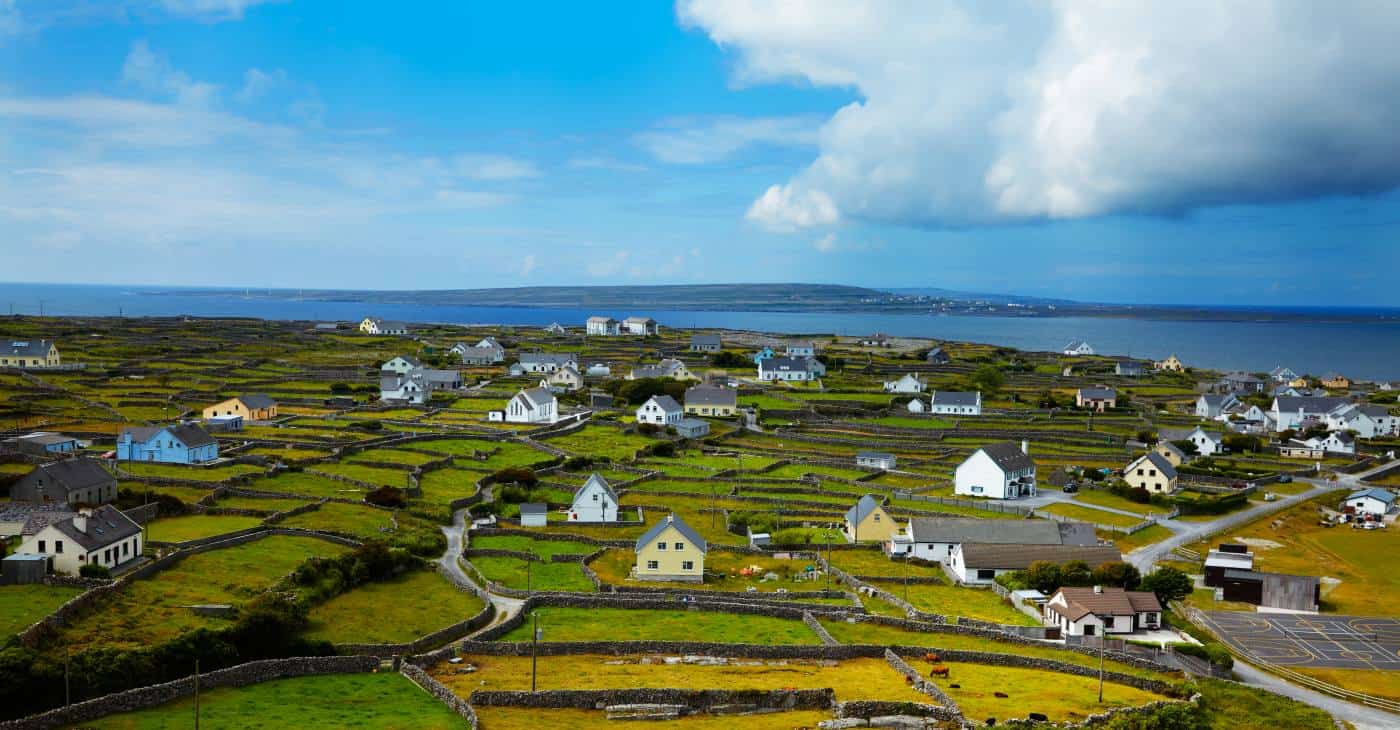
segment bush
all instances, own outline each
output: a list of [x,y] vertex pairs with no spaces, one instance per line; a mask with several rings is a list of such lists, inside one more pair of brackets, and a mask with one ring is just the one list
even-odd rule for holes
[[1202,645],[1191,643],[1171,643],[1171,648],[1176,652],[1211,662],[1214,665],[1226,669],[1232,668],[1234,664],[1233,656],[1222,644],[1212,642]]
[[377,420],[365,420],[352,423],[349,427],[352,428],[361,430],[375,432],[383,430],[383,424]]
[[595,463],[596,458],[588,456],[576,456],[568,458],[561,467],[566,471],[572,472],[581,471],[590,467]]
[[352,391],[350,384],[342,382],[332,383],[330,387],[330,393],[337,395],[349,395]]
[[496,472],[491,476],[494,482],[500,484],[518,484],[530,487],[538,483],[538,479],[533,470],[523,467],[507,467]]
[[1141,579],[1140,586],[1141,590],[1153,592],[1164,605],[1176,600],[1180,600],[1191,594],[1194,584],[1190,576],[1180,570],[1170,566],[1161,566]]
[[653,456],[668,458],[675,457],[677,453],[676,445],[671,442],[660,442],[651,445],[646,449],[647,453]]
[[79,576],[87,578],[100,578],[104,579],[111,578],[111,571],[105,566],[90,563],[81,566],[79,570]]
[[386,485],[368,493],[363,499],[367,503],[383,507],[399,508],[405,505],[404,490],[396,487]]
[[654,436],[662,432],[662,427],[658,425],[649,423],[641,423],[637,425],[637,433],[648,436]]

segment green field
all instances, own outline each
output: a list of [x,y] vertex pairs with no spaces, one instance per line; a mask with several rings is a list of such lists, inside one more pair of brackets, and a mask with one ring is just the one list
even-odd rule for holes
[[411,571],[391,580],[363,584],[311,609],[307,637],[339,643],[405,643],[476,615],[485,605],[475,594],[459,590],[431,569]]
[[498,582],[510,588],[521,590],[594,592],[595,588],[582,571],[580,564],[571,562],[558,563],[531,561],[527,570],[527,561],[517,558],[476,556],[468,560],[489,580]]
[[162,517],[151,522],[147,527],[147,539],[152,541],[178,543],[234,532],[262,524],[262,518],[239,515],[218,515],[191,514],[171,517]]
[[870,582],[904,599],[921,611],[946,616],[957,616],[998,623],[1034,626],[1040,623],[1014,608],[990,590],[947,585],[919,584],[903,584],[895,578]]
[[82,593],[82,588],[59,586],[48,586],[37,584],[0,586],[0,645],[4,645],[4,640],[21,631],[52,612],[64,603]]
[[[543,641],[661,641],[676,640],[680,637],[703,637],[704,641],[781,645],[821,643],[815,634],[800,621],[759,616],[679,609],[675,610],[638,610],[603,608],[567,608],[547,607],[536,610]],[[503,641],[530,641],[531,623],[528,621],[499,639]]]

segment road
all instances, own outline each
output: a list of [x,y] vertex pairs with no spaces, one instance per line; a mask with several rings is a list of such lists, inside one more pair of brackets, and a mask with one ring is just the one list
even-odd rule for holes
[[1327,712],[1336,718],[1350,723],[1360,730],[1388,730],[1400,726],[1400,720],[1397,716],[1375,708],[1363,706],[1295,685],[1238,659],[1234,666],[1234,673],[1243,684],[1286,696]]
[[[436,562],[444,570],[467,584],[478,585],[474,579],[464,570],[458,559],[465,547],[468,510],[463,508],[454,512],[452,524],[441,528],[447,539],[448,547],[444,553]],[[496,609],[496,614],[491,626],[500,623],[521,610],[524,600],[485,592]],[[486,498],[490,499],[489,486]]]

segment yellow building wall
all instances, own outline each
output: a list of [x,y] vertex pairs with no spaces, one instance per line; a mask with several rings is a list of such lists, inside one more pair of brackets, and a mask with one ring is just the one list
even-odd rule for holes
[[860,543],[873,542],[886,542],[899,530],[899,524],[885,512],[880,506],[867,515],[852,534]]
[[[649,544],[645,546],[637,553],[636,574],[639,578],[665,578],[680,577],[684,579],[700,580],[703,576],[704,564],[704,553],[679,531],[673,527],[669,527],[664,530]],[[685,570],[681,564],[686,561],[692,561],[693,565],[690,570]],[[651,570],[647,568],[649,561],[657,561],[657,569]],[[667,545],[667,550],[659,550],[657,544],[664,541]],[[683,543],[683,549],[675,551],[675,543]]]

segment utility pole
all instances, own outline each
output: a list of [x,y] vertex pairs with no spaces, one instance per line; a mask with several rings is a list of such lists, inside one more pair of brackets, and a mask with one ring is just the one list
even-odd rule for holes
[[1099,674],[1098,701],[1101,705],[1103,702],[1104,676],[1104,649],[1106,641],[1106,636],[1100,635],[1099,640],[1100,646],[1099,659],[1100,657]]
[[65,706],[71,705],[70,674],[70,649],[65,647],[64,677],[65,699]]
[[531,676],[531,693],[536,692],[537,682],[537,652],[538,642],[541,635],[538,626],[538,618],[537,611],[532,611],[531,617],[533,626],[532,637],[532,653]]
[[526,560],[527,574],[527,592],[531,591],[532,581],[532,566],[533,560],[528,559]]
[[199,696],[200,684],[200,672],[199,661],[197,658],[195,662],[194,687],[194,730],[198,730],[200,717],[200,700]]

